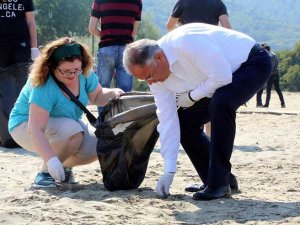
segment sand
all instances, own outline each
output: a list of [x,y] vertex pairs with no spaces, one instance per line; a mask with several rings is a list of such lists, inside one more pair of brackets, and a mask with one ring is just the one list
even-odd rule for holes
[[32,183],[40,165],[41,161],[38,156],[20,148],[14,149],[0,148],[0,224],[28,224],[32,225],[39,224],[79,224],[83,225],[92,224],[154,224],[231,224],[300,224],[300,93],[284,93],[287,109],[281,109],[276,93],[272,93],[270,108],[256,108],[254,98],[245,106],[241,107],[237,116],[237,132],[232,159],[232,171],[238,177],[240,192],[227,199],[221,199],[205,202],[192,200],[191,194],[184,191],[184,187],[189,183],[200,182],[185,152],[181,148],[178,163],[178,170],[171,188],[171,196],[167,199],[159,199],[154,192],[156,182],[163,170],[163,162],[159,152],[159,142],[152,153],[146,177],[139,189],[135,190],[110,192],[104,189],[99,163],[95,162],[89,165],[74,168],[74,173],[79,184],[66,186],[55,189],[32,189]]

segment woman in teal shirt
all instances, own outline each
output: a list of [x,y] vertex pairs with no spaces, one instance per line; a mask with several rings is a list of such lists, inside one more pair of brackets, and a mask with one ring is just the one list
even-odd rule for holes
[[41,170],[37,175],[34,182],[34,186],[39,187],[56,187],[59,183],[71,181],[72,175],[72,171],[67,168],[90,163],[97,160],[96,146],[97,140],[94,134],[94,129],[91,125],[84,123],[81,119],[83,112],[57,85],[52,76],[54,76],[68,88],[85,106],[89,103],[99,106],[103,106],[112,98],[117,98],[124,93],[121,89],[102,88],[95,73],[91,72],[92,64],[92,58],[87,48],[73,39],[66,37],[49,43],[45,46],[40,55],[33,64],[27,81],[20,94],[10,115],[9,124],[9,131],[13,138],[19,145],[25,149],[38,153],[43,160],[43,164]]

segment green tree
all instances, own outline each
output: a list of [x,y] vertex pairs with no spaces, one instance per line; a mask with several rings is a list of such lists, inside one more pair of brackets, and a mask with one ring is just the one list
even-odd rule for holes
[[36,16],[38,39],[38,44],[43,45],[49,41],[64,36],[84,36],[88,35],[88,24],[91,6],[93,0],[59,0],[51,1],[39,0],[35,0],[34,2],[36,10]]
[[294,50],[290,51],[283,51],[278,53],[278,55],[280,62],[279,66],[280,72],[283,77],[281,81],[281,83],[284,89],[288,91],[300,91],[300,41],[296,43],[295,48]]
[[300,91],[300,65],[292,65],[294,66],[290,66],[282,82],[284,87],[287,91]]
[[156,40],[160,38],[161,34],[161,31],[159,27],[155,25],[154,20],[152,14],[148,14],[150,13],[144,15],[140,24],[136,38],[136,40],[142,39],[145,38]]

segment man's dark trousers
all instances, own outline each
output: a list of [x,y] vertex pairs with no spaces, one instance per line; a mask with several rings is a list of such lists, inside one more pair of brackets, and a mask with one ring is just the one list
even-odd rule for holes
[[[258,90],[260,90],[266,82],[271,71],[271,59],[267,52],[262,50],[250,56],[246,62],[242,64],[240,68],[233,73],[233,79],[231,83],[216,90],[211,99],[206,98],[202,99],[189,108],[180,108],[178,111],[181,133],[181,143],[186,152],[191,160],[203,183],[213,188],[229,185],[229,178],[231,171],[231,165],[230,160],[232,153],[236,129],[236,110],[254,96]],[[211,141],[203,132],[203,125],[209,121],[211,121]]]
[[267,83],[266,98],[265,106],[268,107],[269,105],[270,100],[271,96],[271,92],[273,84],[274,84],[275,89],[279,97],[281,104],[282,107],[283,105],[284,107],[285,103],[282,92],[281,91],[279,83],[279,74],[272,74]]

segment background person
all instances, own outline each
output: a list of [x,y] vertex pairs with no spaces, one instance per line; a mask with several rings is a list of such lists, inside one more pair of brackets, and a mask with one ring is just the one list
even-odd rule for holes
[[269,107],[269,103],[271,98],[271,92],[273,84],[274,84],[275,90],[278,95],[281,104],[281,108],[285,108],[286,107],[283,95],[281,91],[279,83],[279,79],[280,79],[278,66],[279,64],[279,60],[277,56],[274,52],[271,52],[271,49],[269,45],[265,43],[262,43],[261,46],[270,54],[272,62],[272,70],[270,76],[270,77],[267,82],[266,93],[266,99],[265,103],[263,107]]
[[173,30],[177,25],[191,23],[199,22],[204,23],[215,25],[221,24],[223,27],[231,29],[231,25],[228,18],[227,8],[226,7],[222,0],[177,0],[169,17],[167,21],[166,26],[169,31]]
[[[158,129],[161,143],[161,154],[164,159],[164,173],[157,182],[156,191],[159,196],[167,196],[174,177],[180,142],[193,164],[204,185],[202,190],[193,195],[194,200],[209,200],[231,196],[230,183],[231,166],[230,161],[233,148],[236,126],[236,110],[250,99],[262,86],[268,78],[271,68],[271,62],[270,57],[254,39],[242,33],[216,26],[200,23],[193,23],[181,26],[166,35],[157,41],[146,39],[139,40],[126,46],[123,57],[124,65],[127,71],[137,78],[147,81],[154,96],[157,109],[157,114],[159,121]],[[203,125],[210,120],[212,124],[211,141],[203,133]]]
[[262,97],[263,91],[266,85],[264,85],[264,87],[259,90],[256,95],[256,107],[263,107],[262,101]]
[[44,47],[40,56],[36,60],[32,66],[27,82],[22,90],[10,115],[9,124],[9,131],[16,142],[24,149],[38,153],[43,160],[43,164],[41,170],[37,175],[34,181],[35,187],[55,187],[61,182],[68,182],[72,174],[69,168],[80,165],[91,163],[97,159],[96,148],[97,139],[94,134],[94,128],[90,125],[84,123],[81,119],[83,112],[58,86],[52,76],[56,77],[62,83],[86,106],[89,102],[96,105],[105,105],[110,98],[118,97],[124,92],[120,89],[114,89],[102,88],[95,73],[91,72],[92,66],[92,59],[88,51],[88,49],[71,38],[65,37],[49,43]]
[[29,63],[39,55],[39,52],[37,48],[37,42],[36,25],[34,15],[34,6],[32,0],[15,0],[13,1],[1,1],[0,6],[0,76],[0,146],[9,147],[16,147],[18,146],[13,140],[8,132],[8,121],[9,115],[18,96],[27,79]]
[[[92,7],[91,15],[89,25],[89,32],[94,35],[100,38],[99,45],[99,49],[97,55],[97,73],[100,83],[104,87],[110,87],[115,70],[115,77],[116,87],[120,88],[126,92],[132,91],[132,77],[125,71],[122,60],[123,52],[126,44],[131,43],[137,33],[138,27],[141,20],[142,6],[142,0],[121,0],[117,1],[107,0],[95,0]],[[98,107],[99,117],[103,119],[101,116],[102,107]]]

